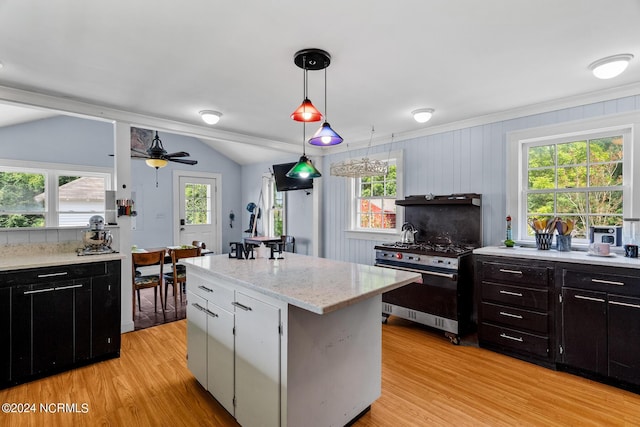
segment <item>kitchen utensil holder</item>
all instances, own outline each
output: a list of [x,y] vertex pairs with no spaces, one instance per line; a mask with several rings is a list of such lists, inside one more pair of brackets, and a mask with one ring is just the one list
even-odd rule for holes
[[556,235],[556,247],[557,251],[563,252],[567,252],[571,251],[571,235]]
[[542,250],[549,250],[551,247],[553,238],[553,234],[551,233],[537,233],[535,236],[537,249]]

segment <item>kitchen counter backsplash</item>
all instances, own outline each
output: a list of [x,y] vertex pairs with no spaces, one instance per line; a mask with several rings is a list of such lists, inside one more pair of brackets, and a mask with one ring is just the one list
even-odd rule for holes
[[480,248],[474,250],[473,253],[479,255],[498,256],[552,261],[616,267],[633,268],[640,269],[640,258],[630,258],[626,257],[622,254],[612,252],[609,256],[598,256],[592,255],[585,251],[578,251],[560,252],[554,249],[546,250],[540,250],[536,248],[526,247],[520,247],[508,248],[504,246],[489,246]]

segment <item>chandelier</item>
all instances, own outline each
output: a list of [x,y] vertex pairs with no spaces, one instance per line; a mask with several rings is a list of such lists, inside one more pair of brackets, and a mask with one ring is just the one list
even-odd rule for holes
[[[388,170],[388,163],[385,161],[370,159],[365,155],[362,159],[350,159],[335,163],[332,163],[330,167],[330,174],[333,176],[356,178],[361,177],[386,175]],[[367,153],[371,145],[374,129],[372,125],[370,138]]]

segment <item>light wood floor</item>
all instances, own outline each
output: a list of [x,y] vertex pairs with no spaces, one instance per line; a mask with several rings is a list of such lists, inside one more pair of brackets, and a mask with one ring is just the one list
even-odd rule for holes
[[[468,345],[454,346],[439,333],[428,331],[417,325],[392,317],[389,324],[383,326],[383,340],[382,395],[356,426],[621,426],[640,425],[640,395],[594,382],[575,376],[542,368]],[[0,413],[0,426],[237,426],[234,420],[197,383],[186,369],[185,356],[186,322],[183,320],[123,335],[121,357],[8,389],[0,390],[0,403],[77,403],[80,409],[83,403],[88,405],[88,413],[64,414],[60,413],[8,414]]]

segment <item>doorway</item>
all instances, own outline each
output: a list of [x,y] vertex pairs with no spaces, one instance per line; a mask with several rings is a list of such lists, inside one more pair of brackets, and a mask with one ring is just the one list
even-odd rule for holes
[[203,241],[214,253],[221,254],[221,204],[219,187],[221,180],[221,174],[175,171],[173,178],[175,199],[173,217],[176,221],[173,236],[174,245],[191,245],[193,241]]

